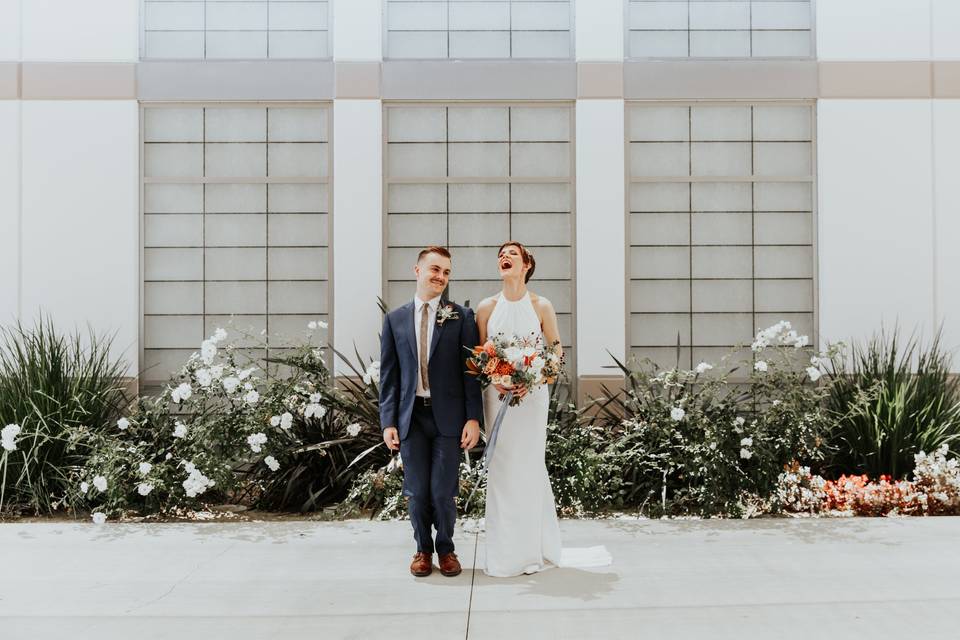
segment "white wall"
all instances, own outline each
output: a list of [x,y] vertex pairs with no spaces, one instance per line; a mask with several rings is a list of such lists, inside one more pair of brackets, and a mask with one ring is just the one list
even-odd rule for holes
[[138,57],[139,29],[139,0],[23,0],[22,5],[22,57],[27,61],[136,61]]
[[[935,171],[934,178],[935,189],[936,277],[936,323],[943,321],[944,343],[951,348],[960,347],[960,179],[960,100],[938,100],[933,102]],[[960,369],[960,362],[954,362],[955,369]]]
[[134,367],[137,361],[139,316],[138,109],[136,101],[23,101],[22,260],[22,320],[29,325],[41,310],[52,316],[60,331],[89,325],[101,333],[117,332],[113,357],[125,357]]
[[[930,0],[820,0],[816,5],[817,56],[822,60],[921,60],[931,58],[931,9]],[[944,0],[952,4],[957,0]]]
[[20,101],[0,101],[0,231],[0,312],[0,325],[5,325],[16,319],[18,313],[19,277],[19,208],[20,186],[20,159],[19,136]]
[[625,231],[625,176],[624,172],[625,126],[624,100],[578,100],[576,110],[576,221],[577,375],[616,375],[607,367],[612,363],[607,351],[622,360],[625,354],[626,336],[625,316],[626,264],[624,235]]
[[[355,343],[361,354],[379,359],[378,339],[382,318],[377,306],[377,297],[382,295],[382,193],[381,170],[382,146],[382,110],[380,100],[335,100],[333,111],[334,166],[332,176],[334,193],[332,249],[334,253],[333,285],[334,289],[334,339],[336,348],[345,355],[353,356]],[[338,362],[338,372],[348,374],[349,370]]]
[[0,0],[0,61],[15,61],[20,59],[20,0]]
[[381,18],[382,4],[381,0],[332,0],[332,20],[333,58],[339,61],[377,61],[382,59],[382,25]]
[[918,328],[928,337],[933,328],[934,288],[931,110],[930,100],[821,100],[818,108],[819,258],[821,338],[825,340],[867,339],[883,322],[889,327],[897,320],[907,333]]
[[960,59],[960,3],[956,0],[932,0],[933,50],[933,59]]
[[573,0],[575,8],[574,22],[576,59],[580,61],[622,61],[624,57],[625,7],[623,0]]

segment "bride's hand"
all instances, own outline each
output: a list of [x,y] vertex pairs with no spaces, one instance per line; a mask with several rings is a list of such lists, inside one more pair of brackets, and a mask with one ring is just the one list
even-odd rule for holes
[[527,387],[516,387],[512,385],[506,386],[498,384],[494,385],[500,394],[505,395],[509,392],[512,392],[515,398],[520,399],[524,398],[528,391]]

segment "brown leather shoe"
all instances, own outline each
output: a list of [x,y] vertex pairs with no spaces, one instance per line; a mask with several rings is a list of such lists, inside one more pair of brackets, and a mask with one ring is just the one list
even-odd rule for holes
[[439,557],[440,570],[443,576],[451,577],[459,575],[462,570],[459,560],[454,552],[450,552]]
[[417,577],[424,577],[429,576],[432,572],[432,555],[424,552],[418,552],[413,556],[413,560],[410,566],[410,570],[411,574]]

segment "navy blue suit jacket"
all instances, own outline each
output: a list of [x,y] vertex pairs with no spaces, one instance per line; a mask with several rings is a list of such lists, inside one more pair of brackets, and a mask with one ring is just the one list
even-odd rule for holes
[[[442,435],[459,437],[467,420],[482,420],[482,401],[480,385],[476,377],[467,373],[466,360],[470,349],[479,344],[479,333],[473,310],[441,299],[438,312],[449,304],[457,313],[458,318],[451,318],[435,326],[429,351],[428,366],[428,377],[434,417],[438,430]],[[418,376],[418,348],[414,324],[415,306],[412,301],[390,312],[385,316],[381,338],[380,399],[379,403],[381,428],[398,427],[400,440],[404,440],[409,432]]]

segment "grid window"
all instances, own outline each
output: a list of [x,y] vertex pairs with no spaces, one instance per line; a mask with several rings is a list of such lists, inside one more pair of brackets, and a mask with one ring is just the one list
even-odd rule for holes
[[391,309],[412,299],[415,289],[413,268],[420,248],[433,244],[449,247],[453,255],[453,272],[448,291],[449,298],[475,307],[483,299],[497,293],[502,288],[497,269],[497,249],[506,240],[520,241],[532,251],[538,263],[529,289],[551,300],[558,315],[561,339],[568,354],[568,370],[573,371],[573,218],[573,109],[567,105],[515,105],[465,104],[454,106],[428,105],[390,105],[385,108],[386,199],[385,234],[387,250],[384,273],[386,299]]
[[240,104],[145,106],[143,112],[143,378],[147,384],[165,379],[220,325],[258,336],[264,330],[268,339],[301,337],[309,321],[328,318],[328,239],[329,111],[325,106]]
[[701,361],[715,362],[737,344],[749,344],[756,330],[788,319],[799,332],[814,338],[814,226],[813,109],[809,103],[668,104],[630,105],[628,109],[629,177],[629,338],[632,355],[641,358],[647,357],[664,367],[675,367],[678,343],[681,367],[691,367]]
[[329,2],[317,0],[143,0],[143,59],[296,59],[329,57]]
[[628,51],[631,58],[809,58],[813,56],[812,9],[810,0],[628,0]]
[[385,0],[385,57],[396,59],[434,59],[571,58],[573,54],[572,3],[568,0]]

